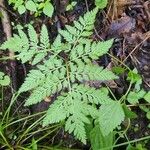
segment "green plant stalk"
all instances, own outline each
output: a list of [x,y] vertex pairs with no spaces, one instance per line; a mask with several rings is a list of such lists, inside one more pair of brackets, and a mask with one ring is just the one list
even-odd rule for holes
[[110,57],[117,61],[125,67],[130,71],[132,71],[126,64],[118,59],[112,55],[108,53],[107,53]]
[[66,67],[67,73],[67,77],[69,89],[70,93],[72,91],[70,81],[69,68],[67,60],[66,62]]
[[11,150],[13,150],[11,146],[9,144],[7,140],[1,131],[0,130],[0,135],[8,148]]
[[32,149],[25,148],[21,146],[17,146],[16,148],[18,148],[20,150],[30,150]]
[[3,123],[6,117],[6,124],[8,124],[9,120],[9,116],[11,108],[13,104],[17,99],[17,97],[18,97],[20,93],[17,93],[13,94],[10,104],[5,113],[3,117],[2,122]]
[[107,150],[111,148],[114,148],[126,145],[138,142],[145,140],[146,140],[150,139],[150,136],[145,136],[147,137],[144,137],[137,139],[126,142],[112,146],[113,147],[107,147],[100,150]]
[[124,135],[127,141],[129,142],[130,141],[126,133]]
[[[41,137],[37,140],[36,139],[36,143],[37,143],[46,137],[54,132],[59,129],[62,125],[59,124],[57,127],[50,132],[48,132],[48,133]],[[32,147],[32,144],[29,146]]]
[[[130,91],[131,88],[133,83],[131,79],[127,92],[125,93],[126,94],[122,96],[120,100],[121,102],[124,101],[124,100]],[[132,71],[128,66],[124,64],[125,63],[121,61],[112,55],[108,53],[107,52],[108,55],[120,63],[124,66],[130,71]],[[133,75],[132,74],[132,76],[133,76]]]
[[9,57],[11,56],[5,57],[0,58],[0,62],[2,60],[10,60],[18,57],[20,55],[16,55],[14,56],[13,56]]
[[81,150],[79,149],[74,149],[70,148],[72,149],[66,148],[62,148],[64,147],[60,148],[55,147],[57,148],[53,147],[52,148],[48,146],[38,145],[38,147],[42,149],[43,148],[45,150]]
[[131,80],[128,88],[126,92],[120,99],[121,102],[125,101],[127,96],[129,93],[131,89],[133,82]]
[[[128,119],[128,124],[127,128],[123,131],[122,130],[123,133],[121,135],[127,134],[126,133],[128,130],[131,124],[130,119]],[[119,136],[115,141],[113,145],[115,146],[118,141],[119,140],[121,136]]]
[[120,101],[122,102],[126,100],[126,98],[130,91],[133,83],[133,73],[132,76],[132,80],[131,80],[128,88],[125,94],[121,97]]
[[1,99],[2,109],[2,113],[4,109],[4,92],[3,94],[4,90],[2,85],[1,87]]
[[38,139],[37,142],[37,143],[52,133],[59,129],[62,125],[59,124],[59,126],[50,132],[49,132],[43,136]]
[[36,127],[45,116],[44,114],[42,117],[41,117],[27,128],[21,136],[17,143],[18,146],[23,137],[25,137],[28,132],[33,128]]
[[19,119],[8,124],[4,126],[4,129],[12,125],[25,120],[39,115],[46,113],[46,111],[42,111],[44,112],[40,112],[26,117]]
[[105,85],[107,86],[107,88],[114,99],[116,102],[117,100],[111,89],[110,90],[109,86]]
[[40,132],[54,128],[58,126],[58,125],[59,124],[55,125],[49,127],[45,129],[46,128],[38,130],[27,134],[28,135],[30,136],[28,136],[21,142],[23,143],[35,134],[39,133]]

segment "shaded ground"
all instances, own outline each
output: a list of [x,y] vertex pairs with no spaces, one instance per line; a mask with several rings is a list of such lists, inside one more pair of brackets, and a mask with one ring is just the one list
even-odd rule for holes
[[[116,57],[123,62],[129,67],[132,68],[136,67],[143,78],[143,86],[146,90],[150,90],[150,51],[149,53],[150,45],[150,0],[133,0],[129,1],[123,0],[110,0],[106,9],[99,12],[96,22],[95,27],[95,31],[92,37],[94,41],[95,40],[106,40],[111,38],[115,38],[115,42],[110,52],[111,54]],[[9,12],[7,13],[10,15],[11,21],[13,21],[15,25],[18,24],[24,25],[28,23],[32,20],[35,27],[38,33],[42,24],[46,24],[49,30],[49,35],[53,40],[57,34],[56,32],[59,28],[63,28],[67,24],[71,24],[75,20],[77,20],[79,16],[85,13],[85,12],[94,8],[94,1],[82,1],[78,0],[77,4],[73,10],[66,12],[65,8],[68,4],[67,0],[63,0],[63,6],[61,0],[55,0],[54,3],[55,3],[56,11],[52,19],[47,18],[43,16],[39,18],[36,18],[32,15],[28,13],[20,17],[15,11],[16,16]],[[150,129],[147,127],[150,122],[145,116],[145,114],[138,106],[133,109],[138,114],[138,118],[131,122],[131,127],[127,134],[129,140],[137,139],[145,136],[150,134]],[[56,132],[54,137],[49,140],[49,136],[47,139],[47,143],[54,143],[69,147],[72,147],[82,149],[89,149],[89,146],[84,146],[80,143],[75,141],[72,136],[67,134],[61,129],[59,132]],[[23,95],[13,108],[14,110],[18,109],[16,113],[18,112],[24,115],[28,112],[39,112],[48,108],[49,103],[43,102],[31,108],[24,108],[22,103],[25,99],[28,94],[27,95]],[[110,87],[114,93],[118,96],[123,95],[127,89],[128,85],[125,79],[126,75],[122,75],[115,83],[111,83]],[[15,83],[16,83],[18,89],[22,83],[26,75],[29,70],[30,66],[29,64],[22,65],[20,62],[16,62],[16,79]],[[108,56],[105,56],[96,62],[108,68],[112,64],[117,66],[119,64]],[[0,71],[4,71],[6,74],[10,74],[10,63],[5,61],[0,63]],[[5,96],[5,104],[6,108],[11,96],[12,87],[4,89]],[[4,39],[4,34],[1,25],[0,44]],[[150,141],[146,141],[145,144],[148,150],[150,149]],[[7,55],[7,52],[5,53],[0,52],[0,57]],[[123,138],[118,142],[122,142],[125,140]],[[8,5],[7,9],[13,10]],[[58,144],[58,138],[61,141]],[[120,148],[124,150],[124,147]],[[45,139],[43,142],[45,143]]]

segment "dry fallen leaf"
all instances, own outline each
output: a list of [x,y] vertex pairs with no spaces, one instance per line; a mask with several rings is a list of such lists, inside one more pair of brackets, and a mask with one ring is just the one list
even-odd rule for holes
[[126,8],[126,6],[132,5],[137,3],[136,0],[112,0],[114,1],[110,0],[108,4],[108,10],[107,14],[108,18],[112,21],[117,19],[121,17],[124,12],[125,8]]
[[134,29],[136,24],[135,19],[128,16],[124,16],[117,20],[112,22],[110,25],[108,32],[108,36],[111,37],[117,37],[123,34],[125,34],[130,32],[132,32],[130,31]]

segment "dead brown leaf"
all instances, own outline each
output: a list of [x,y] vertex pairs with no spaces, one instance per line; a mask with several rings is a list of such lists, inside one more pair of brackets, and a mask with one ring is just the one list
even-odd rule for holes
[[108,4],[110,4],[108,6],[108,10],[107,14],[109,19],[112,21],[117,19],[121,17],[123,14],[126,6],[136,4],[136,0],[110,0]]
[[135,28],[135,23],[136,25],[135,19],[132,18],[128,16],[124,16],[117,20],[112,22],[110,25],[108,32],[108,36],[111,37],[117,37],[124,34],[131,32],[131,30]]

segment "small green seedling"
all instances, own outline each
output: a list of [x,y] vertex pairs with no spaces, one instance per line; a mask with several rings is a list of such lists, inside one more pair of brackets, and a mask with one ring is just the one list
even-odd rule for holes
[[74,6],[75,7],[77,3],[76,1],[72,1],[71,4],[68,5],[66,9],[66,11],[73,10]]

